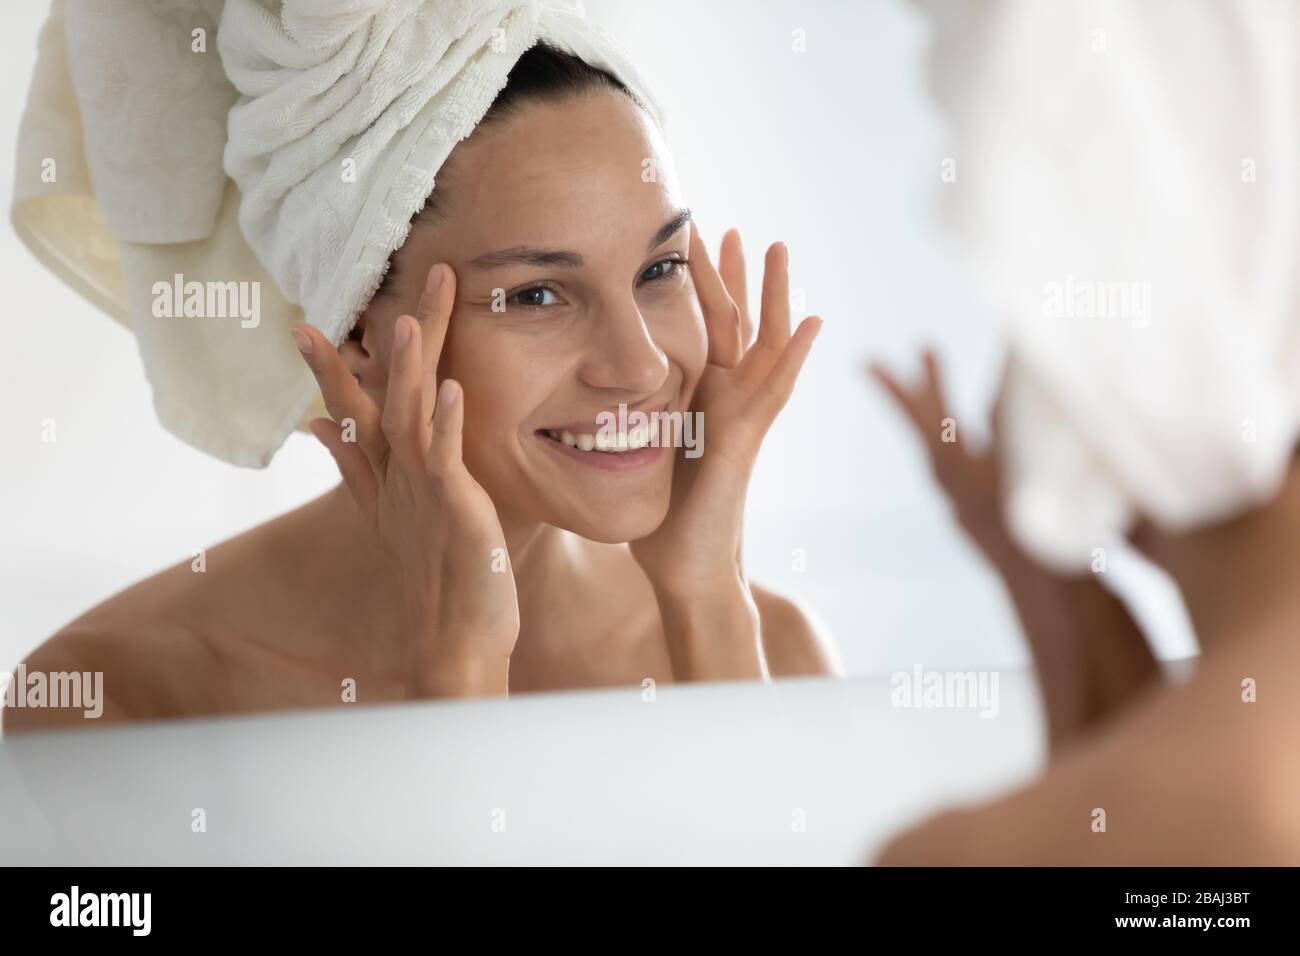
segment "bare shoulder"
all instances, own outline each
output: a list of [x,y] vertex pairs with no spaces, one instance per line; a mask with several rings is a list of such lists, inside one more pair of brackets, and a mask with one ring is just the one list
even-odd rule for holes
[[27,676],[26,696],[40,698],[40,685],[53,686],[51,675],[63,682],[61,690],[73,687],[79,674],[83,691],[88,681],[102,693],[100,715],[89,719],[82,708],[40,705],[7,708],[0,716],[5,733],[58,727],[84,729],[128,721],[160,719],[226,712],[242,701],[231,675],[256,673],[267,658],[249,656],[250,636],[289,634],[295,618],[286,610],[304,606],[313,583],[301,572],[301,557],[314,546],[302,531],[313,522],[312,503],[206,549],[201,559],[181,561],[117,593],[77,618],[32,652],[19,667]]
[[771,676],[785,676],[842,675],[842,667],[837,649],[826,627],[811,613],[792,600],[752,583],[751,590],[760,617],[763,645]]
[[6,690],[0,724],[4,733],[57,729],[88,729],[130,721],[183,715],[203,706],[194,696],[209,682],[199,679],[220,665],[209,642],[193,629],[177,606],[185,603],[187,582],[176,567],[146,579],[105,601],[53,635],[23,660],[11,677],[12,688]]
[[103,673],[103,660],[112,656],[105,653],[110,642],[107,635],[96,635],[89,631],[67,629],[56,634],[31,653],[9,677],[10,686],[6,688],[3,708],[0,712],[0,727],[6,735],[20,732],[59,729],[84,729],[129,719],[115,698],[109,698],[104,692],[104,680],[94,676]]

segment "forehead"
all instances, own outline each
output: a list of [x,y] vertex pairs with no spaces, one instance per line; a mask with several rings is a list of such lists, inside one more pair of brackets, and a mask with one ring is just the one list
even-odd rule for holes
[[528,102],[507,119],[482,127],[454,151],[446,172],[452,199],[446,225],[469,256],[501,243],[567,243],[567,248],[591,248],[629,238],[641,245],[681,204],[669,156],[655,124],[625,94],[601,89],[552,101]]

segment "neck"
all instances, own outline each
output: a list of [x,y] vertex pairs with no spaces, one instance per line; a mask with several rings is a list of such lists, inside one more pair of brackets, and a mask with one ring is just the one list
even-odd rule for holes
[[1283,627],[1300,628],[1300,466],[1292,466],[1278,495],[1266,504],[1232,520],[1179,535],[1152,534],[1141,547],[1169,572],[1179,584],[1202,647],[1209,650],[1239,634]]

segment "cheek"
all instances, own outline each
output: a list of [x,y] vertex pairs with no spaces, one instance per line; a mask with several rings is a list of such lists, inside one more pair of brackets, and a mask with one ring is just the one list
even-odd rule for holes
[[466,464],[477,476],[485,477],[506,475],[517,455],[519,427],[540,400],[536,394],[544,380],[544,372],[516,337],[476,327],[469,321],[454,335],[449,333],[439,365],[439,378],[452,377],[461,384],[465,394],[465,418],[462,445]]
[[652,333],[657,345],[666,355],[670,361],[681,369],[683,376],[683,391],[689,395],[702,374],[707,361],[708,346],[707,333],[698,303],[692,296],[658,316]]

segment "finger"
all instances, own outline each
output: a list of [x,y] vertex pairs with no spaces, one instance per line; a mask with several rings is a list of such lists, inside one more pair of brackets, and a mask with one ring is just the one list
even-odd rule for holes
[[690,225],[690,245],[689,266],[704,317],[708,339],[708,362],[733,369],[743,354],[741,342],[741,319],[738,305],[731,298],[720,276],[713,266],[696,224],[693,220]]
[[872,364],[871,372],[891,394],[911,422],[914,429],[926,448],[942,485],[947,488],[954,479],[953,464],[961,458],[973,459],[960,434],[954,432],[945,437],[950,416],[944,399],[941,369],[932,351],[926,350],[923,354],[925,382],[910,390],[899,383],[882,365]]
[[869,367],[870,374],[878,381],[891,396],[895,403],[918,432],[925,433],[928,429],[924,416],[912,393],[882,365],[878,363],[872,363]]
[[723,237],[719,255],[719,273],[730,296],[740,310],[742,350],[749,345],[752,335],[752,326],[748,307],[746,271],[743,248],[739,231],[731,228]]
[[800,371],[823,324],[819,317],[811,316],[802,321],[795,333],[789,340],[764,381],[763,390],[765,397],[764,405],[768,414],[773,417],[783,408],[790,396]]
[[399,316],[395,324],[388,382],[382,417],[382,428],[395,459],[405,467],[418,463],[425,453],[424,432],[419,418],[422,406],[422,389],[421,334],[419,325],[412,316],[404,314]]
[[1010,362],[1005,362],[1001,372],[994,402],[990,415],[991,424],[990,431],[990,442],[992,450],[1000,448],[1003,429],[1003,418],[1009,384],[1010,372]]
[[[924,400],[928,415],[941,437],[948,421],[955,421],[948,404],[942,368],[936,352],[930,348],[923,350],[922,356],[925,380],[923,388]],[[967,453],[967,447],[959,430],[953,430],[946,440],[939,436],[936,446],[940,448],[944,445],[953,446],[953,450]]]
[[348,369],[337,349],[314,327],[304,323],[294,326],[292,333],[299,350],[317,382],[326,408],[335,422],[342,424],[349,420],[355,423],[356,441],[372,466],[377,468],[384,454],[379,423],[381,412]]
[[759,345],[782,349],[790,338],[790,313],[788,271],[788,252],[784,243],[777,242],[770,246],[765,256],[764,275],[760,309],[760,322],[757,341]]
[[933,349],[928,348],[923,351],[922,357],[925,379],[925,386],[935,405],[941,410],[946,409],[947,405],[942,370],[937,355]]
[[463,393],[458,383],[452,379],[447,379],[442,384],[438,392],[433,425],[433,433],[427,460],[427,467],[430,473],[438,477],[447,477],[461,464],[463,416]]
[[416,313],[416,319],[421,327],[423,370],[422,374],[424,385],[422,394],[421,421],[427,430],[431,430],[438,387],[437,372],[454,304],[456,276],[450,266],[440,263],[431,267]]
[[340,425],[328,419],[318,418],[308,423],[312,432],[331,454],[352,497],[364,514],[371,516],[377,493],[376,477],[364,452],[354,443],[345,441]]

